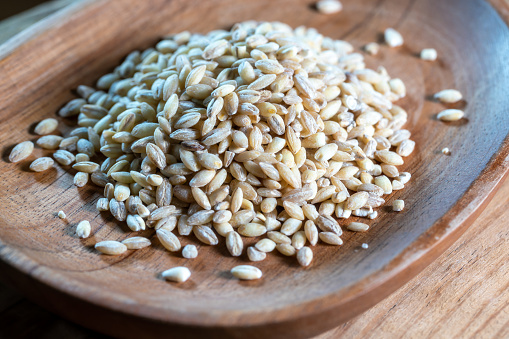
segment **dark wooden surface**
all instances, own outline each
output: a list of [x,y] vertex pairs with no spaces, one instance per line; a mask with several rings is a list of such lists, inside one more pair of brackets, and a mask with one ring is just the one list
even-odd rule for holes
[[[444,200],[444,206],[435,210],[439,214],[432,217],[436,218],[440,217],[440,211],[446,211],[469,186],[471,181],[484,166],[491,157],[491,153],[483,154],[476,153],[475,165],[461,160],[462,156],[464,160],[473,155],[467,153],[468,147],[462,145],[464,140],[453,139],[454,135],[463,137],[476,136],[474,140],[480,144],[476,144],[478,151],[482,150],[483,142],[492,142],[498,138],[503,137],[507,134],[507,125],[498,126],[488,125],[483,121],[476,120],[482,118],[476,114],[482,114],[477,111],[482,100],[468,100],[467,114],[470,113],[469,118],[469,124],[458,126],[444,126],[439,124],[435,121],[430,121],[429,115],[437,109],[437,105],[424,100],[424,96],[444,86],[456,86],[473,98],[477,98],[477,95],[484,94],[478,92],[478,88],[471,87],[467,80],[473,80],[476,75],[484,79],[483,83],[487,84],[492,80],[488,75],[477,73],[475,69],[472,70],[465,66],[472,62],[481,60],[488,62],[479,51],[473,51],[474,55],[470,58],[466,57],[465,60],[461,60],[464,68],[460,68],[456,63],[461,59],[456,58],[461,54],[454,49],[454,43],[459,43],[466,38],[468,32],[459,37],[451,35],[445,38],[453,39],[448,41],[442,36],[440,40],[435,36],[423,37],[421,41],[408,41],[408,37],[416,30],[421,16],[427,13],[421,6],[427,7],[421,2],[414,3],[407,1],[398,1],[389,3],[382,6],[376,5],[369,10],[363,7],[369,5],[362,2],[351,2],[345,1],[345,8],[360,17],[360,14],[371,13],[371,17],[367,26],[362,30],[355,29],[355,19],[347,20],[343,23],[339,24],[339,28],[311,14],[308,25],[317,26],[327,34],[334,36],[338,36],[338,31],[343,32],[348,32],[347,38],[353,40],[359,45],[376,38],[377,33],[383,25],[392,22],[397,21],[402,31],[407,38],[407,47],[399,51],[390,51],[384,50],[382,54],[375,60],[371,60],[372,63],[381,63],[387,65],[389,72],[401,76],[406,81],[410,91],[410,97],[406,103],[411,114],[415,114],[416,118],[410,121],[410,129],[420,123],[425,122],[427,127],[414,131],[419,145],[426,145],[427,149],[420,146],[419,152],[420,157],[414,157],[409,166],[411,172],[416,172],[419,174],[414,179],[430,180],[430,177],[425,175],[429,172],[430,165],[442,166],[438,168],[444,173],[435,173],[435,181],[445,180],[445,184],[450,184],[446,179],[451,179],[450,174],[454,172],[449,172],[455,168],[448,169],[447,165],[452,167],[455,163],[457,167],[459,161],[465,168],[460,168],[456,167],[457,177],[462,180],[454,183],[457,184],[453,192],[449,192],[448,200]],[[507,332],[503,332],[507,327],[507,308],[504,308],[507,303],[507,295],[503,296],[507,286],[507,274],[507,260],[503,260],[507,255],[507,249],[504,248],[503,243],[497,242],[498,246],[494,246],[487,248],[486,246],[479,248],[475,246],[477,242],[485,245],[494,240],[489,238],[493,233],[501,236],[507,238],[507,232],[500,227],[499,231],[493,230],[491,233],[488,226],[500,224],[508,216],[501,213],[492,214],[488,212],[488,218],[483,218],[479,220],[457,244],[469,244],[469,246],[463,245],[457,248],[453,247],[434,264],[435,269],[429,268],[418,276],[418,277],[387,299],[359,317],[334,330],[323,335],[325,337],[335,337],[341,334],[346,337],[361,337],[360,333],[364,333],[367,336],[380,334],[390,337],[394,336],[399,337],[409,335],[418,335],[423,337],[427,336],[432,337],[432,333],[440,336],[445,333],[456,335],[474,336],[479,333],[494,337],[497,333],[507,337]],[[24,312],[24,310],[32,310],[32,316],[37,314],[39,319],[42,313],[52,321],[45,322],[32,321],[34,327],[28,326],[29,322],[26,323],[6,320],[5,325],[10,324],[10,326],[6,326],[6,334],[19,333],[29,334],[32,327],[37,332],[35,324],[45,324],[47,328],[46,332],[58,331],[54,333],[59,333],[57,328],[63,328],[63,333],[75,333],[84,337],[94,335],[86,331],[52,316],[44,312],[39,308],[28,308],[24,307],[28,302],[24,301],[16,302],[16,296],[8,290],[2,290],[2,299],[5,292],[6,299],[5,304],[8,305],[1,310],[7,315],[4,319],[12,319],[17,317],[18,312]],[[477,205],[481,204],[483,199],[490,193],[499,178],[486,176],[482,186],[473,186],[476,190],[474,197],[480,200],[469,203],[464,201],[459,205],[453,213],[449,212],[450,218],[442,218],[450,223],[451,228],[446,230],[445,235],[434,228],[430,236],[437,236],[444,241],[437,244],[432,241],[421,241],[420,243],[425,248],[432,249],[432,256],[437,254],[451,241],[462,232],[458,222],[476,214],[474,210]],[[52,177],[42,175],[34,179],[30,173],[21,173],[10,165],[3,164],[2,169],[9,172],[16,179],[11,179],[11,182],[16,182],[21,187],[29,185],[42,185],[51,183],[58,177],[57,183],[61,186],[58,190],[68,187],[70,180],[70,176],[62,172],[54,173]],[[429,46],[438,47],[441,60],[438,64],[425,64],[415,59],[413,53],[417,52],[420,48]],[[35,236],[40,230],[39,226],[33,234],[28,236],[32,239],[29,248],[24,248],[32,257],[35,256],[41,260],[52,258],[51,251],[45,252],[44,246],[51,246],[51,244],[37,242],[37,238],[31,238],[31,236]],[[119,56],[126,53],[124,51],[110,51],[105,61],[95,61],[88,65],[89,69],[94,70],[95,74],[99,74],[107,68],[114,65]],[[424,187],[416,182],[413,187],[411,186],[406,190],[401,193],[405,195],[405,200],[413,202],[409,213],[418,213],[419,209],[425,208],[422,201],[416,199],[412,200],[412,194],[414,194]],[[28,112],[42,116],[50,115],[59,104],[42,97],[43,109],[36,110],[30,104],[26,105]],[[71,88],[76,85],[76,82],[81,80],[90,81],[94,79],[92,72],[80,70],[70,79],[63,79],[63,86],[69,86],[66,88]],[[382,290],[373,290],[380,292],[381,295],[368,294],[368,298],[360,299],[361,305],[356,308],[354,307],[351,314],[359,311],[368,304],[370,298],[375,301],[381,298],[384,293],[388,293],[398,286],[385,286]],[[385,246],[376,245],[379,240],[373,237],[384,236],[384,232],[375,232],[368,234],[366,239],[370,244],[370,250],[383,253],[384,247],[387,251],[387,243]],[[323,260],[316,264],[312,272],[322,274],[328,271],[319,269],[328,264],[327,260],[330,260],[332,254],[330,250],[325,249],[320,251],[317,255],[323,256]],[[441,147],[440,142],[447,142],[444,146],[448,146],[453,149],[453,157],[444,160],[441,155],[437,154]],[[44,206],[35,205],[28,202],[30,207],[39,212],[39,216],[46,222],[55,224],[55,220],[50,218],[42,212]],[[68,207],[77,206],[81,203],[80,199],[71,200],[76,194],[73,187],[69,187],[68,191],[64,193],[70,200]],[[55,235],[45,235],[57,244],[69,245],[69,239],[61,234]],[[428,257],[426,257],[415,270],[407,271],[406,275],[399,275],[397,281],[401,285],[405,280],[410,278],[411,274],[427,263]],[[353,244],[349,247],[344,248],[341,255],[350,250],[352,254],[358,253],[358,247],[355,253],[356,247],[365,239],[353,239],[349,242]],[[8,135],[18,139],[24,135],[26,137],[26,132],[22,131],[12,132],[4,128],[1,135]],[[52,95],[55,100],[61,102],[69,95],[65,93],[56,94],[54,87],[53,90],[48,90],[48,95]],[[479,5],[480,9],[476,9],[476,14],[492,15],[495,14],[484,8],[481,2],[472,1],[471,3]],[[479,123],[483,126],[495,127],[495,130],[482,130],[487,133],[482,134],[472,130]],[[498,41],[496,36],[490,40],[486,41],[486,48],[492,49],[496,47],[501,48],[497,45]],[[440,325],[439,321],[457,318],[457,326],[448,326]],[[480,300],[487,306],[472,313],[471,306]],[[406,230],[403,234],[407,234],[407,241],[418,235],[420,230]],[[15,190],[17,194],[22,195],[13,199],[14,204],[23,202],[23,192],[19,190]],[[26,223],[23,226],[33,227],[35,221],[28,216],[25,216]],[[277,259],[268,262],[267,267],[275,265],[288,264]],[[204,29],[213,23],[204,24],[196,21],[196,26],[198,30],[206,30]],[[303,274],[299,268],[288,267],[288,271],[292,274]],[[489,281],[495,280],[498,283],[492,285],[488,284],[481,284],[487,276],[490,277]],[[442,17],[430,21],[430,27],[434,27],[433,24],[439,25]],[[51,208],[58,210],[58,200],[55,199],[51,201]],[[87,259],[92,261],[91,268],[96,256],[85,252]],[[277,13],[267,14],[267,16],[280,19],[281,13]],[[9,126],[13,126],[17,123],[15,117],[8,120]],[[491,289],[481,293],[476,287],[481,287],[486,288],[491,285]],[[74,265],[71,263],[57,262],[57,265],[63,265],[68,268]],[[483,226],[476,225],[484,220],[489,220],[493,220],[488,224]],[[503,211],[504,202],[500,203],[500,198],[495,199],[499,202],[498,209]],[[302,323],[309,328],[317,328],[316,322],[313,324]],[[259,289],[263,293],[264,291],[263,285],[254,288],[250,286],[249,290]],[[104,48],[107,38],[97,40]],[[59,305],[45,304],[49,308],[59,309]],[[500,173],[494,166],[488,174]],[[468,277],[472,278],[474,274],[473,280],[468,280],[471,282],[459,283],[458,280],[463,282]],[[418,164],[423,161],[427,163],[428,167],[424,168]],[[139,37],[139,40],[131,42],[134,44],[141,44],[143,39]],[[499,291],[500,298],[493,297],[492,292],[497,293],[495,292]],[[93,190],[88,190],[83,197],[85,198],[89,194],[93,194]],[[483,232],[475,232],[474,230],[479,227],[483,227]],[[187,15],[191,15],[189,11],[186,6],[183,13]],[[242,292],[247,289],[242,288],[234,287],[238,292]],[[223,26],[228,19],[223,19],[218,23]],[[148,30],[156,30],[160,28],[151,25]],[[402,321],[407,324],[403,329],[399,328]],[[210,285],[203,285],[200,280],[197,280],[198,287]],[[401,267],[405,267],[408,261],[400,262]],[[469,35],[472,40],[476,44],[475,35]],[[121,46],[127,51],[133,48],[128,46]],[[9,98],[11,103],[19,102],[19,100]],[[507,188],[504,188],[506,193],[502,195],[502,199],[507,197]],[[398,234],[398,228],[394,229],[396,235],[402,234],[400,229]],[[465,247],[469,249],[466,253],[459,251]],[[331,322],[324,318],[324,323],[330,326]],[[395,222],[404,222],[406,217],[403,217]],[[65,247],[66,251],[73,251],[73,247]],[[78,215],[73,215],[74,211],[69,215],[73,218],[78,218]],[[25,86],[22,83],[21,88],[30,88],[30,84]],[[415,293],[420,289],[426,291],[426,293]],[[273,278],[269,276],[268,283],[274,282]],[[466,12],[466,14],[474,14],[473,9]],[[481,269],[486,263],[490,269]],[[340,318],[346,318],[349,314],[342,314]],[[406,220],[412,220],[411,216],[407,214]],[[460,296],[454,293],[462,291],[464,293]],[[391,10],[395,11],[387,14],[384,10]],[[47,297],[44,301],[47,303],[52,303]],[[78,58],[69,61],[72,62],[79,62]],[[78,257],[84,253],[77,250]],[[122,270],[129,270],[129,267],[123,266]],[[407,315],[410,313],[414,315],[413,319]],[[446,293],[448,287],[454,289]],[[406,254],[416,255],[414,251]],[[467,260],[467,263],[462,263],[461,259]],[[152,266],[151,271],[156,269],[158,267]],[[3,241],[5,232],[0,237]],[[419,316],[422,321],[415,321]],[[60,55],[54,55],[57,59],[61,57]],[[455,269],[457,269],[457,273],[451,274]],[[451,306],[449,307],[443,306],[444,303]],[[299,13],[300,9],[298,8],[294,10]],[[427,183],[433,185],[433,180]],[[87,213],[93,213],[91,208]],[[473,251],[469,254],[472,249],[470,246],[474,246]],[[207,279],[201,276],[197,279]],[[71,311],[67,316],[73,316]],[[443,9],[450,9],[446,5]],[[499,117],[496,113],[489,113]],[[5,225],[5,218],[1,224]],[[110,221],[107,225],[114,225]],[[470,318],[467,316],[462,311],[471,316]],[[444,193],[439,190],[435,193]],[[10,209],[14,207],[11,202]],[[413,257],[410,261],[418,259]],[[473,265],[478,263],[481,267]],[[24,180],[22,185],[19,180]],[[19,239],[14,234],[14,239]],[[53,79],[53,85],[57,79]],[[498,166],[503,165],[499,161]],[[469,193],[472,194],[472,186]],[[355,260],[355,254],[351,257]],[[141,281],[146,277],[140,277]],[[220,284],[226,284],[223,280]],[[501,27],[496,26],[500,29],[506,29]],[[25,289],[27,286],[20,285]],[[395,268],[389,266],[390,270]],[[372,285],[367,284],[370,289]],[[98,11],[93,14],[100,14]],[[488,96],[494,93],[487,93]],[[15,216],[21,215],[15,213],[14,209]],[[116,274],[121,272],[113,271]],[[289,9],[290,13],[294,9]],[[190,21],[186,25],[191,25]],[[488,99],[483,96],[483,100]],[[49,195],[47,199],[52,199]],[[417,232],[412,235],[412,231]],[[74,279],[78,276],[74,274]],[[351,291],[355,295],[355,290]],[[42,328],[38,326],[38,331]],[[499,32],[501,35],[506,33]],[[65,74],[59,74],[60,77]],[[11,234],[16,233],[13,230]],[[3,298],[1,304],[3,307]],[[52,79],[50,74],[49,80]],[[109,287],[106,285],[105,290]],[[469,234],[469,238],[465,239]],[[357,254],[361,256],[364,254]],[[253,6],[257,9],[256,5]]]

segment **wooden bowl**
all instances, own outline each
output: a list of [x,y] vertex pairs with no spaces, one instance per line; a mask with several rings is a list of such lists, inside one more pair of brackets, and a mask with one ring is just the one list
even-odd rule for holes
[[[316,246],[314,262],[307,268],[299,267],[293,259],[274,254],[256,265],[264,271],[264,278],[258,281],[243,282],[233,279],[228,272],[235,264],[248,263],[245,255],[239,259],[230,258],[222,242],[216,247],[200,246],[198,259],[187,260],[166,251],[155,241],[155,246],[116,257],[99,256],[92,248],[98,240],[127,238],[126,227],[94,210],[99,190],[91,186],[79,189],[73,186],[71,174],[60,168],[36,174],[27,171],[30,160],[45,153],[41,149],[21,164],[0,163],[2,188],[0,226],[0,263],[3,278],[48,309],[87,327],[120,337],[190,336],[225,337],[309,337],[336,326],[370,307],[405,283],[448,247],[480,213],[507,172],[509,157],[509,107],[508,28],[494,8],[484,1],[400,0],[388,1],[344,0],[344,11],[333,15],[318,14],[312,7],[312,1],[243,1],[223,0],[207,1],[120,0],[114,1],[80,2],[13,38],[0,49],[1,134],[4,161],[15,143],[36,137],[29,134],[34,122],[53,116],[63,104],[74,97],[71,90],[83,83],[92,84],[97,78],[117,65],[129,51],[149,47],[165,34],[188,30],[201,32],[228,27],[236,22],[248,19],[284,21],[294,26],[303,25],[315,27],[325,35],[350,41],[357,47],[380,38],[380,33],[387,27],[396,27],[405,36],[405,46],[394,49],[383,46],[378,56],[366,58],[370,66],[384,65],[392,76],[402,78],[408,86],[408,97],[400,103],[410,114],[408,126],[418,147],[402,168],[414,174],[405,190],[395,192],[388,200],[388,206],[395,198],[404,199],[407,207],[402,213],[393,213],[385,206],[366,234],[346,234],[343,247]],[[430,100],[431,94],[446,88],[457,88],[464,94],[466,118],[456,123],[438,122],[434,115],[445,107]],[[187,265],[193,273],[191,280],[182,284],[167,283],[158,277],[161,271],[176,265]],[[74,236],[75,226],[82,219],[91,220],[94,235],[82,241]],[[417,56],[420,49],[435,47],[440,58],[435,62],[422,61]],[[54,216],[59,209],[66,211],[68,223]],[[443,147],[451,148],[451,156],[441,154]],[[183,238],[183,243],[197,243],[193,239]],[[497,0],[497,7],[507,9],[502,1]],[[152,237],[154,232],[148,229],[143,235]],[[369,244],[369,249],[361,249],[362,242]]]

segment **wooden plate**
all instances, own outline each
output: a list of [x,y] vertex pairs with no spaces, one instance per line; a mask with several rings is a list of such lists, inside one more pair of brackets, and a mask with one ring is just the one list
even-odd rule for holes
[[[0,48],[0,105],[3,160],[0,164],[2,188],[0,224],[0,264],[4,278],[43,306],[82,325],[117,336],[132,337],[181,334],[212,337],[311,336],[338,325],[373,305],[410,279],[453,242],[479,214],[507,172],[509,160],[509,95],[509,70],[506,59],[509,54],[509,31],[503,20],[489,4],[483,1],[399,0],[390,1],[344,0],[344,12],[327,16],[314,12],[310,1],[243,1],[223,0],[207,1],[119,0],[114,1],[80,2],[15,37]],[[78,189],[72,185],[72,175],[59,168],[36,174],[27,171],[29,160],[16,165],[5,162],[14,143],[36,137],[28,132],[38,120],[55,115],[59,107],[73,97],[71,90],[83,83],[90,84],[121,61],[129,51],[150,46],[165,34],[188,30],[203,32],[228,26],[247,19],[284,21],[294,26],[304,25],[318,28],[324,35],[350,40],[357,47],[380,38],[380,32],[387,27],[396,27],[405,37],[405,46],[395,49],[383,47],[377,57],[366,57],[370,66],[384,65],[392,76],[401,77],[407,85],[408,97],[401,103],[410,113],[408,126],[418,147],[403,167],[414,175],[406,188],[393,194],[388,203],[397,198],[404,199],[407,207],[404,212],[396,214],[384,207],[368,234],[347,234],[342,248],[317,246],[313,263],[308,269],[299,268],[293,260],[274,254],[256,265],[266,273],[260,281],[240,282],[231,278],[228,272],[235,264],[248,262],[246,258],[234,259],[228,256],[222,242],[216,247],[201,246],[198,259],[187,260],[167,252],[159,245],[117,257],[101,257],[92,248],[97,240],[127,238],[126,227],[95,211],[94,204],[100,194],[94,187]],[[465,95],[466,118],[457,123],[442,123],[433,118],[444,106],[428,100],[433,93],[444,88],[457,88]],[[192,279],[184,284],[169,284],[158,278],[159,272],[176,265],[187,265],[193,272]],[[90,220],[94,229],[92,237],[83,241],[74,237],[75,224],[82,219]],[[420,49],[435,47],[439,55],[438,62],[425,62],[416,57]],[[55,217],[57,210],[65,210],[69,223]],[[452,149],[451,157],[440,154],[443,146]],[[508,9],[501,1],[496,1],[500,9]],[[370,245],[367,250],[360,249],[362,242]],[[195,241],[185,238],[184,243]]]

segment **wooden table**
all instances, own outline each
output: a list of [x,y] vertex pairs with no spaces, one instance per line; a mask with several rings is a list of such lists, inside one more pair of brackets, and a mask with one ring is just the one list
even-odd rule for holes
[[[509,180],[506,180],[487,208],[465,234],[448,250],[420,274],[389,297],[364,313],[335,329],[321,335],[319,339],[340,338],[509,338],[509,209]],[[100,338],[104,336],[78,326],[50,313],[39,306],[32,303],[11,288],[0,284],[0,338]],[[58,0],[45,4],[23,13],[0,22],[0,43],[25,28],[70,3],[73,0]]]

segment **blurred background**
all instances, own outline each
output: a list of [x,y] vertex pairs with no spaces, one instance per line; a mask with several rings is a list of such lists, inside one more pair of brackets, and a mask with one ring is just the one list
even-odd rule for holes
[[2,20],[26,10],[30,8],[45,2],[54,2],[56,1],[40,0],[22,0],[14,1],[11,0],[7,1],[0,1],[0,20]]

